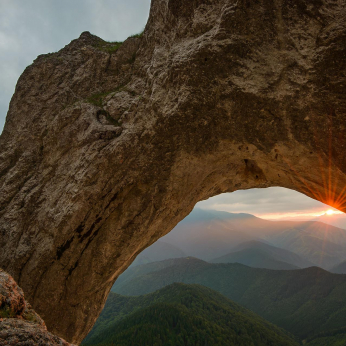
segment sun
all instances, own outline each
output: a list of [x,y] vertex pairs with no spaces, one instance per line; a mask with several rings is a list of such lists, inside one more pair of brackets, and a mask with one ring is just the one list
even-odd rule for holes
[[322,215],[329,216],[343,214],[342,212],[334,209],[329,209],[324,211],[323,210],[322,214],[318,215],[320,216],[324,216]]
[[328,210],[327,210],[325,214],[330,215],[336,214],[337,212],[331,209],[330,209]]

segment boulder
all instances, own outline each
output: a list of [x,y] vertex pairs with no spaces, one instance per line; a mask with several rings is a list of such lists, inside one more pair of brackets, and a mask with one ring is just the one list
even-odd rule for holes
[[12,277],[1,269],[0,270],[0,345],[15,346],[34,346],[38,345],[47,346],[73,346],[62,339],[48,332],[45,323],[41,318],[32,308],[28,302],[26,302],[22,289],[18,286]]

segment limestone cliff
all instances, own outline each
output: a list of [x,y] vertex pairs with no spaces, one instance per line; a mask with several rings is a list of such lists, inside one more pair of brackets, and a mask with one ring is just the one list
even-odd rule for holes
[[169,231],[191,211],[197,201],[222,193],[242,189],[277,186],[294,189],[345,211],[346,162],[345,158],[346,98],[346,0],[153,0],[149,20],[143,35],[127,39],[123,44],[106,42],[86,32],[57,53],[40,56],[21,75],[11,102],[0,144],[0,266],[13,275],[35,309],[45,320],[49,330],[72,342],[80,342],[93,325],[117,276],[131,263],[139,252]]

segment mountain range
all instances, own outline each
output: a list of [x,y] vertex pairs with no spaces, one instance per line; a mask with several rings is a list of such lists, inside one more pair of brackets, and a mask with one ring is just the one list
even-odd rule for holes
[[[249,214],[238,214],[209,210],[195,209],[168,234],[160,240],[164,242],[170,244],[184,253],[208,261],[212,261],[220,257],[236,251],[238,245],[252,241],[259,241],[294,253],[300,257],[300,263],[287,262],[298,267],[305,267],[311,265],[316,265],[328,270],[346,259],[346,230],[316,221],[268,221]],[[276,261],[283,261],[276,258]]]
[[344,213],[340,214],[335,214],[329,215],[326,213],[310,221],[316,221],[320,222],[337,227],[342,229],[346,229],[346,216]]
[[[224,212],[194,209],[174,230],[141,253],[132,264],[116,281],[102,314],[82,345],[108,346],[116,344],[121,346],[134,345],[199,345],[297,345],[301,343],[310,346],[334,346],[346,344],[346,276],[332,273],[346,273],[346,230],[319,221],[327,221],[327,216],[322,216],[312,221],[268,221],[249,214],[235,214]],[[342,223],[342,218],[333,218],[335,224]]]
[[309,346],[343,345],[346,341],[346,275],[332,274],[321,267],[337,273],[346,273],[346,230],[321,222],[325,217],[312,221],[268,221],[249,214],[237,214],[196,209],[170,233],[142,252],[131,265],[117,280],[108,299],[104,310],[88,337],[84,340],[83,345],[187,345],[223,345],[227,344],[246,345],[297,345],[299,340]]
[[314,264],[290,251],[283,249],[258,241],[249,241],[236,246],[230,253],[212,260],[209,262],[216,263],[240,263],[252,267],[259,268],[283,270],[296,269],[314,266]]
[[147,248],[138,255],[132,264],[132,266],[135,266],[163,260],[173,258],[186,257],[187,255],[186,253],[177,247],[164,241],[158,240],[154,244]]
[[127,277],[113,286],[112,291],[119,294],[134,295],[140,295],[153,292],[175,282],[180,282],[188,284],[199,284],[210,288],[257,313],[267,320],[283,328],[302,339],[311,337],[320,332],[344,327],[346,323],[346,275],[332,274],[320,268],[314,267],[297,270],[273,270],[253,268],[238,264],[230,264],[210,263],[191,257],[186,258],[172,259],[133,268],[126,273]]
[[203,346],[207,345],[214,346],[234,345],[243,346],[299,346],[297,342],[292,335],[268,322],[249,310],[231,301],[217,292],[199,285],[187,285],[179,283],[174,283],[148,295],[136,297],[126,297],[111,293],[104,309],[92,330],[81,345],[106,345],[129,346],[137,345],[146,346],[183,346],[188,345]]
[[332,268],[331,269],[330,271],[333,273],[340,274],[346,274],[346,261],[344,261],[340,263]]

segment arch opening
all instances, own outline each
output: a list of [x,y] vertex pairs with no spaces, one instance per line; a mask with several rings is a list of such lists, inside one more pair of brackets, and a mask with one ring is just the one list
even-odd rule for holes
[[[45,320],[49,330],[75,343],[80,342],[93,325],[117,276],[121,274],[140,252],[173,229],[193,208],[197,202],[222,193],[248,189],[280,186],[298,191],[342,211],[346,210],[346,178],[345,143],[346,115],[344,70],[345,66],[345,5],[338,3],[304,0],[303,6],[292,6],[289,1],[256,2],[223,0],[183,2],[179,0],[153,0],[147,26],[142,36],[129,38],[114,52],[103,51],[104,41],[86,32],[57,53],[39,57],[21,76],[11,102],[4,130],[0,138],[0,266],[14,277],[35,309]],[[99,113],[107,114],[105,121],[97,121]]]
[[[346,227],[346,215],[338,210],[295,191],[283,188],[274,187],[272,188],[241,190],[231,193],[222,194],[196,204],[192,212],[170,232],[158,240],[177,247],[179,251],[187,256],[192,256],[207,261],[223,256],[242,243],[249,241],[259,241],[295,252],[307,259],[310,266],[318,266],[326,270],[330,270],[336,265],[346,259],[346,249],[334,249],[338,254],[333,259],[333,246],[329,250],[326,244],[331,243],[340,245],[345,243],[344,235]],[[169,252],[161,251],[161,256],[159,247],[155,243],[137,257],[132,266],[171,258]],[[153,254],[150,250],[154,245]],[[320,239],[316,244],[315,239]],[[159,252],[155,256],[155,251]]]
[[[105,340],[100,333],[104,324],[110,323],[106,329],[108,334],[112,336],[111,318],[116,318],[118,312],[115,304],[112,312],[112,305],[117,299],[126,301],[135,296],[148,295],[148,300],[155,296],[154,300],[163,299],[168,292],[178,290],[184,292],[184,288],[175,287],[176,283],[205,286],[246,307],[280,327],[285,329],[304,342],[316,334],[330,332],[332,324],[336,328],[343,327],[343,323],[333,317],[339,315],[346,305],[346,301],[339,297],[339,305],[336,310],[327,308],[328,304],[333,305],[333,296],[346,282],[346,276],[339,277],[336,267],[342,263],[346,273],[346,215],[338,210],[295,191],[282,188],[267,188],[246,190],[219,195],[198,203],[190,214],[171,231],[141,253],[124,273],[118,278],[113,287],[100,320],[96,322],[95,327],[84,341],[83,345],[94,344]],[[308,328],[306,321],[331,320],[330,326],[317,323]],[[311,302],[311,292],[314,292],[315,299]],[[112,327],[117,330],[115,322]],[[113,330],[113,338],[117,335]],[[314,309],[307,308],[312,305]]]

